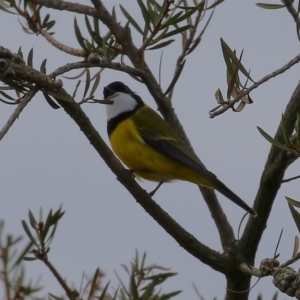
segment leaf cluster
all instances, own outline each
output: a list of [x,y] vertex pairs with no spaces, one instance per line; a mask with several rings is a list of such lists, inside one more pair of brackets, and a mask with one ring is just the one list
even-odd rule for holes
[[289,136],[287,132],[285,121],[283,117],[282,116],[281,128],[284,139],[284,143],[281,143],[274,139],[261,128],[257,127],[259,131],[266,140],[267,140],[273,145],[283,150],[291,152],[297,156],[300,156],[300,114],[297,114],[297,119],[295,123],[295,133],[293,136]]

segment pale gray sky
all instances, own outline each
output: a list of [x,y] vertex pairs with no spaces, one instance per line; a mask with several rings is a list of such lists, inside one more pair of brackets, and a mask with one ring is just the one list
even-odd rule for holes
[[[112,280],[111,286],[117,287],[118,282],[114,270],[126,280],[128,280],[120,264],[128,264],[134,256],[136,248],[141,253],[147,251],[148,263],[158,263],[180,274],[163,285],[166,292],[180,289],[184,292],[175,299],[198,299],[192,287],[192,281],[206,300],[216,296],[221,300],[225,293],[225,281],[223,276],[197,260],[180,247],[168,234],[149,217],[117,180],[70,118],[61,110],[52,110],[39,93],[25,110],[1,143],[1,203],[0,218],[6,220],[6,231],[15,235],[23,234],[21,219],[27,219],[28,208],[37,214],[41,206],[45,214],[50,208],[57,209],[61,203],[66,213],[61,222],[50,252],[49,258],[67,280],[79,286],[83,270],[91,275],[98,266],[106,273],[105,281]],[[270,145],[256,130],[258,125],[273,136],[286,105],[299,79],[299,65],[282,75],[269,81],[251,94],[254,103],[239,113],[228,112],[214,119],[209,118],[209,110],[216,106],[214,94],[219,86],[226,96],[225,64],[221,53],[220,36],[239,53],[244,48],[243,63],[250,71],[255,81],[280,67],[300,52],[294,21],[285,9],[268,11],[258,8],[253,0],[236,1],[226,1],[218,7],[199,47],[188,59],[185,69],[174,93],[174,106],[197,153],[207,167],[248,203],[252,204]],[[218,235],[207,208],[196,186],[190,183],[178,182],[164,185],[155,196],[155,200],[177,221],[209,247],[221,251]],[[279,249],[281,263],[289,258],[292,252],[294,236],[298,234],[285,200],[285,195],[299,200],[299,181],[283,185],[277,197],[272,214],[257,253],[256,264],[257,268],[262,258],[272,257],[281,228],[285,229]],[[44,58],[48,59],[47,72],[76,59],[56,50],[40,36],[24,34],[16,16],[0,12],[0,27],[8,30],[0,30],[1,45],[15,52],[21,44],[24,54],[34,47],[34,66],[38,69]],[[67,44],[78,47],[73,30],[73,14],[43,9],[57,19],[55,38]],[[156,108],[155,104],[145,87],[124,74],[107,70],[103,74],[96,96],[102,98],[102,87],[117,79],[123,81],[141,96],[151,107]],[[45,292],[64,294],[51,274],[41,262],[26,263],[29,277],[35,278],[42,274],[41,282],[46,287]],[[162,68],[162,84],[165,89],[171,80],[175,61],[180,51],[173,46],[164,49],[164,56]],[[100,133],[107,141],[105,107],[100,105],[85,105],[84,109]],[[220,201],[236,231],[244,211],[220,195]],[[251,299],[262,293],[265,299],[269,299],[276,290],[269,277],[261,280],[253,289]],[[110,7],[117,4],[117,16],[124,21],[118,7],[121,2],[137,18],[139,14],[135,1],[115,1],[103,1]],[[147,60],[154,73],[158,78],[158,62],[161,52],[147,52]],[[0,118],[2,127],[15,108],[1,103]],[[299,175],[299,161],[287,170],[286,177]],[[63,79],[66,90],[72,92],[77,82]],[[143,189],[152,190],[155,184],[142,182]],[[78,22],[83,25],[83,16],[78,16]],[[280,292],[278,299],[289,298]],[[279,0],[270,2],[280,4]],[[138,45],[141,39],[135,39]]]

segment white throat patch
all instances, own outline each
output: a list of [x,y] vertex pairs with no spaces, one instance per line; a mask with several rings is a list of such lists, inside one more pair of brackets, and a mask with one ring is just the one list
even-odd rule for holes
[[124,112],[126,112],[134,110],[137,105],[137,103],[135,99],[130,95],[122,92],[118,92],[110,99],[114,101],[114,104],[110,105],[111,104],[106,105],[107,116],[107,120],[109,120],[115,117]]

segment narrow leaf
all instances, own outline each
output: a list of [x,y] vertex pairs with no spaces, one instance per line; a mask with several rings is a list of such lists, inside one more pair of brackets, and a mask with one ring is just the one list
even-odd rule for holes
[[171,31],[164,35],[162,38],[167,38],[169,37],[177,34],[187,30],[191,28],[191,26],[190,25],[186,25],[186,26],[181,27],[177,29]]
[[298,147],[300,147],[300,114],[297,114],[296,126],[297,142]]
[[288,203],[292,205],[300,208],[300,202],[288,197],[285,197],[288,202]]
[[144,21],[145,21],[145,25],[147,29],[147,30],[151,31],[151,28],[150,23],[152,20],[151,21],[151,16],[149,12],[145,6],[142,0],[137,0],[137,1],[142,13]]
[[33,48],[32,48],[29,53],[27,59],[27,63],[31,68],[33,65]]
[[[247,72],[243,65],[242,65],[240,61],[236,56],[235,52],[230,49],[230,48],[225,41],[221,38],[221,45],[223,53],[223,54],[225,61],[226,61],[227,57],[231,59],[233,63],[237,66],[246,77],[253,82],[254,82],[252,78],[250,76],[249,72]],[[225,55],[226,55],[226,59],[225,59]],[[228,68],[228,65],[227,66]]]
[[174,77],[172,81],[167,89],[164,94],[164,96],[166,95],[172,90],[180,76],[183,69],[186,61],[184,60],[182,63],[174,76]]
[[167,41],[166,41],[158,44],[150,48],[147,48],[147,50],[153,50],[165,47],[169,45],[170,44],[176,40],[172,39]]
[[110,283],[109,281],[104,288],[99,298],[97,299],[101,300],[105,300],[106,298],[106,293]]
[[285,7],[285,5],[277,4],[260,3],[256,3],[257,6],[264,9],[280,9]]
[[206,8],[206,10],[208,10],[215,7],[223,2],[225,0],[218,0],[213,3],[213,4]]
[[44,59],[40,67],[40,72],[44,74],[46,74],[46,67],[47,59]]
[[94,275],[91,285],[90,291],[89,294],[88,299],[91,299],[94,293],[95,289],[95,285],[96,285],[99,274],[99,268],[97,268]]
[[50,106],[54,109],[59,109],[60,107],[59,105],[54,102],[54,100],[52,100],[52,99],[47,93],[43,92],[43,94],[45,98],[45,99]]
[[299,232],[300,232],[300,215],[298,211],[296,211],[294,207],[289,203],[288,203],[292,216],[297,227]]
[[24,230],[27,235],[32,243],[37,247],[38,247],[38,245],[35,239],[31,233],[31,232],[26,222],[27,221],[22,220],[22,223],[21,221]]
[[77,23],[77,20],[75,16],[74,21],[74,26],[76,38],[78,42],[82,48],[83,49],[88,52],[88,50],[84,42],[84,38],[82,36],[81,32]]
[[120,8],[122,12],[131,25],[141,34],[143,35],[143,32],[141,28],[138,24],[134,19],[121,4],[120,7]]
[[193,52],[196,48],[200,42],[201,40],[201,36],[198,36],[193,42],[192,46],[190,48],[187,52],[187,55]]
[[91,90],[90,95],[90,96],[94,95],[94,94],[97,89],[100,82],[101,75],[99,74],[101,73],[97,73],[95,76],[95,81]]
[[287,130],[283,114],[282,113],[282,118],[281,127],[282,131],[285,141],[288,146],[291,146],[291,144]]
[[286,150],[288,151],[289,149],[288,147],[283,145],[274,139],[263,130],[259,127],[257,127],[257,128],[264,138],[268,140],[271,144],[281,149]]
[[91,78],[90,77],[90,73],[89,68],[87,68],[86,77],[86,82],[84,91],[83,95],[83,99],[84,99],[88,91],[90,86],[90,82]]

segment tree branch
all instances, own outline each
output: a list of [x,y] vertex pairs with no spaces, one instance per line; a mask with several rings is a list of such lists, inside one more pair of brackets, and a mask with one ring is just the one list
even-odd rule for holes
[[227,104],[218,110],[214,111],[210,113],[210,118],[213,118],[221,114],[222,114],[229,109],[233,107],[234,104],[241,100],[244,96],[249,94],[250,92],[269,80],[283,73],[289,69],[300,61],[300,54],[296,56],[286,64],[280,68],[265,76],[248,88],[247,88],[242,92],[239,95],[239,96],[232,100],[228,101],[228,104]]
[[[254,204],[254,209],[259,216],[255,219],[251,218],[247,224],[239,245],[241,249],[249,259],[250,262],[253,263],[256,251],[261,238],[266,226],[268,218],[278,191],[280,188],[286,168],[297,159],[297,157],[273,145],[272,144],[264,170],[262,174],[259,187]],[[284,143],[284,139],[282,131],[282,122],[285,123],[286,130],[288,135],[292,135],[297,117],[297,113],[300,113],[300,84],[299,82],[288,104],[282,120],[278,127],[277,131],[274,138],[281,143]]]
[[36,87],[34,87],[27,93],[26,94],[22,99],[11,116],[10,116],[8,120],[1,130],[0,133],[0,141],[1,141],[10,128],[14,123],[17,119],[23,110],[32,99],[37,92],[38,92],[38,88]]

